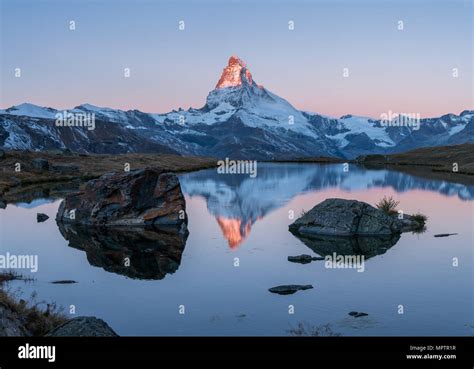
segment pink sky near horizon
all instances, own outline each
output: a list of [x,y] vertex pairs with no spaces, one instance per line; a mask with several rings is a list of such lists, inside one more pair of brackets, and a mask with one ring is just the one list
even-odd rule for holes
[[[275,80],[256,62],[256,69],[247,61],[248,67],[257,83],[261,84],[270,91],[285,99],[297,109],[337,117],[347,114],[366,116],[378,119],[382,113],[392,112],[403,113],[419,113],[422,118],[438,117],[448,113],[458,114],[465,110],[474,110],[474,103],[471,96],[460,93],[466,81],[453,78],[447,73],[444,79],[446,92],[434,87],[409,82],[410,76],[400,76],[398,86],[386,87],[379,75],[342,77],[335,72],[331,77],[325,77],[318,86],[315,76],[307,80],[291,79],[283,81]],[[102,88],[90,90],[87,83],[68,90],[68,86],[57,81],[49,88],[43,88],[41,93],[32,93],[31,89],[21,90],[21,80],[18,84],[20,99],[4,99],[3,108],[27,102],[42,106],[47,106],[59,109],[69,109],[84,103],[89,103],[97,106],[125,110],[137,109],[149,113],[165,113],[178,108],[199,108],[205,105],[207,95],[215,86],[227,61],[227,56],[222,56],[222,68],[214,68],[210,73],[208,66],[203,66],[207,70],[205,74],[215,76],[207,79],[205,84],[198,85],[187,76],[186,67],[178,66],[169,72],[169,78],[174,75],[180,75],[184,78],[174,80],[173,88],[164,90],[155,84],[157,79],[146,79],[147,73],[133,70],[133,78],[128,79],[113,77],[110,72],[104,72],[104,79],[119,79],[113,83],[117,87],[108,93]],[[189,89],[191,85],[192,94],[183,94],[179,92]],[[458,97],[449,96],[452,90],[458,90]],[[407,93],[399,94],[405,83],[407,87]],[[380,89],[380,94],[372,92]],[[307,82],[313,79],[314,83]]]
[[[26,102],[58,109],[68,109],[84,103],[124,110],[135,109],[151,113],[166,113],[174,109],[204,106],[207,94],[214,88],[230,56],[236,54],[246,62],[256,82],[286,100],[298,109],[335,117],[349,114],[379,118],[382,113],[419,113],[421,117],[435,117],[474,109],[472,63],[472,2],[460,0],[448,2],[400,1],[283,1],[277,2],[240,0],[235,2],[212,1],[114,1],[91,0],[86,7],[79,2],[68,2],[52,0],[19,2],[4,0],[0,14],[2,66],[1,70],[0,107],[5,108]],[[72,14],[77,22],[76,31],[68,30]],[[179,19],[186,20],[186,29],[182,32],[178,28]],[[131,78],[123,78],[123,69],[131,68]],[[22,70],[22,78],[15,78],[14,71],[19,66]],[[397,29],[398,19],[404,19],[404,31]],[[295,21],[294,31],[288,29],[288,19]],[[343,68],[349,68],[349,78],[343,78]],[[234,5],[251,2],[251,12],[244,6]],[[458,77],[453,78],[453,68],[458,68]]]

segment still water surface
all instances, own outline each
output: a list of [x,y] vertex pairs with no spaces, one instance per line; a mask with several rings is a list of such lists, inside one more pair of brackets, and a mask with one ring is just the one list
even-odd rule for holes
[[[41,198],[29,203],[9,204],[5,210],[0,210],[0,253],[39,255],[39,271],[30,275],[36,280],[27,283],[16,281],[9,284],[11,289],[26,297],[36,290],[39,300],[54,301],[68,312],[71,305],[75,306],[76,314],[101,317],[120,335],[288,335],[291,328],[302,322],[316,327],[329,324],[333,332],[346,335],[471,335],[473,331],[473,209],[474,187],[423,178],[388,170],[367,170],[352,165],[348,173],[340,165],[294,164],[260,164],[256,179],[247,176],[219,175],[212,169],[179,175],[186,199],[190,233],[185,244],[178,247],[161,245],[161,252],[148,254],[154,238],[138,239],[126,236],[77,235],[66,241],[54,219],[60,200]],[[427,231],[421,234],[404,233],[395,245],[381,245],[377,254],[366,257],[364,273],[353,269],[326,269],[322,260],[303,265],[287,261],[289,255],[307,254],[324,256],[326,249],[318,244],[311,249],[288,231],[292,213],[296,217],[325,199],[336,197],[359,200],[374,204],[386,194],[400,201],[399,208],[408,214],[420,211],[428,216]],[[268,293],[268,288],[281,284],[312,284],[315,288],[284,296]],[[122,268],[123,255],[131,256],[133,269]],[[36,223],[37,212],[46,213],[51,218],[44,223]],[[49,282],[64,279],[77,280],[78,284],[58,285]],[[369,313],[368,317],[354,318],[347,315],[351,310]],[[459,233],[445,238],[433,238],[436,233]],[[138,243],[147,257],[133,251]],[[289,305],[294,305],[294,314],[288,314]],[[180,305],[184,306],[186,314],[179,314]],[[457,258],[459,266],[453,266],[453,258]],[[405,313],[398,314],[401,304]],[[162,252],[172,258],[163,258]]]

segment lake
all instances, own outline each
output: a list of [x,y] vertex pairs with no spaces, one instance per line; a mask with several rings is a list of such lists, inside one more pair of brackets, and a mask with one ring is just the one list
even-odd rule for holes
[[[36,292],[38,301],[55,302],[68,314],[73,304],[76,316],[94,316],[104,319],[119,335],[146,336],[191,335],[243,335],[274,336],[287,335],[300,323],[315,327],[328,325],[333,333],[346,336],[401,335],[473,335],[473,209],[474,187],[438,180],[427,179],[390,170],[367,170],[352,164],[346,173],[341,164],[259,164],[257,177],[217,174],[216,169],[180,174],[189,220],[189,235],[185,244],[169,253],[165,241],[159,252],[153,251],[154,236],[137,239],[133,237],[69,234],[67,241],[54,219],[61,200],[42,196],[29,203],[8,204],[6,210],[0,210],[0,254],[38,255],[39,267],[37,272],[19,271],[35,280],[9,282],[8,287],[20,296],[27,297]],[[324,241],[308,246],[288,231],[288,225],[306,211],[327,198],[354,199],[374,204],[386,195],[400,201],[399,209],[408,214],[419,212],[429,216],[425,233],[404,233],[394,244],[380,245],[374,254],[366,255],[363,273],[351,268],[327,269],[323,260],[304,264],[288,262],[287,256],[305,254],[320,256],[328,251]],[[315,288],[290,295],[271,294],[267,289],[283,284],[312,284]],[[43,223],[36,223],[37,212],[48,214],[51,218]],[[130,256],[133,268],[123,268],[123,255]],[[366,312],[368,316],[355,318],[347,314],[352,311]],[[77,284],[51,284],[56,280],[76,280]],[[450,237],[434,238],[438,233],[458,233]]]

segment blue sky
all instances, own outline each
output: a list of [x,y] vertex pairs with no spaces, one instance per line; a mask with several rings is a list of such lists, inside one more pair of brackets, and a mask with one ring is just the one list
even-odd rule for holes
[[[60,108],[68,108],[84,103],[123,109],[138,109],[149,112],[166,112],[176,108],[202,107],[209,91],[213,89],[230,55],[235,54],[246,61],[255,81],[284,98],[300,109],[336,116],[350,113],[376,117],[389,110],[400,112],[416,112],[424,116],[434,116],[473,108],[472,81],[472,1],[443,1],[208,1],[125,1],[111,0],[53,1],[1,0],[1,108],[25,102]],[[131,78],[123,78],[123,68],[131,68]],[[76,21],[76,31],[69,31],[69,20]],[[452,68],[459,68],[459,78],[452,78]],[[14,70],[20,66],[22,78],[15,78]],[[185,31],[178,30],[179,20],[185,21]],[[289,20],[295,21],[295,30],[288,31]],[[343,68],[349,68],[349,78],[342,78]],[[404,31],[397,30],[399,19],[404,21]]]

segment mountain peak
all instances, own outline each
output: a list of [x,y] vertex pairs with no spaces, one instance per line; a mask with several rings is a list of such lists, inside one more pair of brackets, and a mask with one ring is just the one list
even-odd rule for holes
[[245,82],[251,85],[253,84],[252,76],[250,72],[247,67],[246,63],[237,56],[233,55],[229,58],[228,65],[224,69],[222,74],[216,86],[216,89],[231,87],[236,87],[240,86]]

